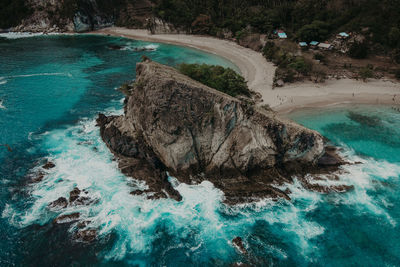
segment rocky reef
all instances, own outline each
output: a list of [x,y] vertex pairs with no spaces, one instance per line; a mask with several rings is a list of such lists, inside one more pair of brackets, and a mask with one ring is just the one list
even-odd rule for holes
[[185,76],[173,68],[146,59],[136,66],[137,80],[125,89],[126,96],[123,116],[107,116],[100,114],[97,120],[103,140],[118,159],[121,171],[125,174],[140,180],[145,180],[148,186],[146,192],[132,192],[132,194],[145,194],[151,198],[170,197],[180,201],[181,197],[169,182],[169,175],[175,177],[181,182],[192,184],[208,180],[225,193],[226,202],[231,204],[252,201],[265,197],[290,199],[288,195],[275,186],[290,181],[293,175],[303,175],[311,173],[322,173],[334,170],[343,162],[332,149],[326,151],[324,138],[318,133],[288,120],[280,118],[271,110],[256,107],[248,101],[235,98],[208,87]]

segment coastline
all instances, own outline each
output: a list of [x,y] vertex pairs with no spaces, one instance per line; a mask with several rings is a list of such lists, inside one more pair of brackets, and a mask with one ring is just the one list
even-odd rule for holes
[[325,83],[317,84],[310,82],[296,83],[277,88],[272,87],[274,74],[276,67],[265,59],[261,53],[243,47],[231,41],[205,36],[200,36],[181,34],[157,34],[151,35],[146,30],[111,27],[91,32],[91,34],[99,34],[124,37],[139,40],[164,43],[184,46],[194,48],[220,56],[230,61],[239,68],[244,78],[248,81],[248,85],[250,89],[260,94],[263,101],[258,105],[268,105],[279,113],[283,114],[292,112],[295,110],[310,107],[322,107],[343,104],[377,104],[400,105],[400,83],[387,80],[373,80],[366,82],[348,79],[336,80],[327,80]]

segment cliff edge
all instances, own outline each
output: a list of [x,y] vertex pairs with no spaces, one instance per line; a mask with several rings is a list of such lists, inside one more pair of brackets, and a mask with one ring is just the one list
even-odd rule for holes
[[[110,149],[119,158],[119,165],[123,173],[146,182],[149,188],[145,193],[151,198],[170,197],[180,201],[181,197],[168,181],[168,174],[177,178],[180,182],[195,183],[208,180],[225,193],[226,202],[233,203],[252,201],[264,197],[280,197],[289,198],[287,194],[274,186],[290,181],[292,175],[301,175],[340,165],[340,160],[331,153],[327,154],[324,147],[324,138],[318,133],[290,121],[277,117],[273,111],[257,108],[246,102],[230,96],[208,87],[185,76],[173,68],[147,60],[136,66],[137,77],[136,82],[128,87],[123,116],[107,116],[100,114],[98,120],[102,138]],[[144,192],[131,192],[138,195]]]

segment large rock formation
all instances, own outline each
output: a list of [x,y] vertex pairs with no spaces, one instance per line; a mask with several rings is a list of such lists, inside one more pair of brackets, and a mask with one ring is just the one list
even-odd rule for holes
[[245,101],[234,98],[206,86],[187,77],[170,67],[147,60],[137,64],[137,80],[130,88],[125,103],[125,115],[108,117],[100,115],[98,120],[103,140],[119,159],[120,168],[126,174],[146,181],[149,186],[148,193],[153,192],[152,197],[172,197],[179,200],[180,196],[169,183],[166,171],[181,182],[194,183],[209,180],[226,193],[226,202],[233,203],[254,200],[264,196],[289,198],[286,194],[272,185],[290,181],[291,174],[302,174],[319,170],[318,161],[323,157],[325,166],[333,166],[338,164],[337,159],[325,154],[323,137],[318,133],[290,121],[279,118],[272,111],[254,107]]
[[133,27],[138,27],[142,28],[146,26],[147,20],[152,17],[152,2],[149,0],[143,0],[129,1],[125,0],[117,1],[81,0],[28,0],[25,4],[26,8],[30,10],[29,15],[20,22],[18,26],[14,27],[12,31],[45,32],[63,32],[67,31],[84,32],[89,31],[116,24],[120,26]]

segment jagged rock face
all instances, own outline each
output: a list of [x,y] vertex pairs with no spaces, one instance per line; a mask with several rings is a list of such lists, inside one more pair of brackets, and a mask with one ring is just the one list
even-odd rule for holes
[[22,21],[19,25],[11,30],[15,31],[44,32],[68,31],[83,32],[94,30],[103,27],[112,26],[116,21],[118,25],[130,27],[135,26],[140,27],[144,27],[147,19],[151,17],[152,13],[152,3],[148,0],[138,0],[133,2],[127,1],[118,1],[114,4],[104,4],[106,1],[90,0],[29,0],[27,6],[33,11],[31,15]]
[[291,122],[281,120],[273,114],[257,110],[235,98],[226,95],[192,80],[179,73],[175,69],[152,62],[137,64],[137,77],[136,85],[127,103],[126,123],[136,133],[140,133],[164,164],[175,173],[194,173],[198,172],[223,174],[232,171],[245,174],[255,169],[266,169],[281,164],[295,161],[301,163],[313,163],[320,157],[323,151],[323,139],[318,133]]
[[[143,162],[151,163],[150,169],[159,171],[141,172],[146,175],[158,175],[166,170],[181,181],[189,183],[209,180],[224,191],[229,202],[241,202],[251,198],[268,195],[288,197],[282,192],[271,186],[271,183],[281,183],[288,179],[281,175],[297,173],[316,165],[318,160],[324,153],[324,141],[320,134],[292,122],[278,118],[273,112],[255,108],[251,105],[201,84],[183,75],[174,69],[154,62],[147,61],[137,64],[137,80],[125,102],[125,116],[107,118],[103,114],[98,121],[103,139],[115,154],[120,157],[120,167],[127,168],[126,163],[131,159],[142,160],[138,170],[143,170]],[[132,176],[146,180],[148,178],[135,176],[136,165],[129,167]],[[161,186],[168,195],[178,193]],[[160,180],[166,181],[165,177]]]

